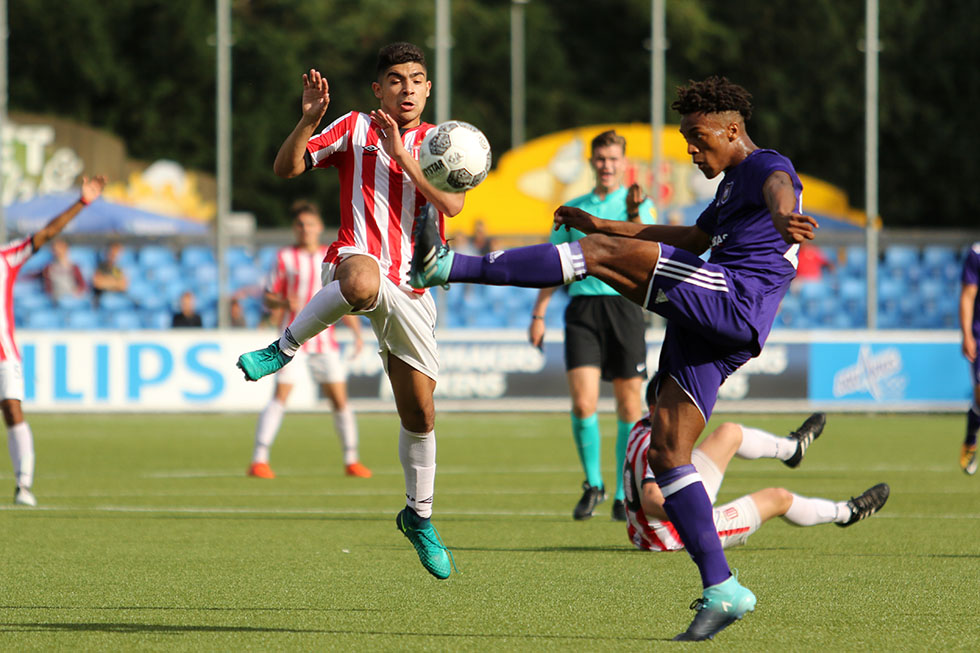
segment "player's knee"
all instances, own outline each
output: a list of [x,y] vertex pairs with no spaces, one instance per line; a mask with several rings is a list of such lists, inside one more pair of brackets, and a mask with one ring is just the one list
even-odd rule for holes
[[434,430],[435,426],[435,414],[434,410],[427,410],[424,408],[420,407],[416,409],[400,411],[400,420],[404,428],[409,431],[416,433],[427,433]]
[[351,275],[342,280],[341,285],[341,293],[349,304],[356,310],[363,310],[373,305],[379,290],[379,280],[369,275],[360,274],[356,275]]
[[785,488],[779,487],[775,488],[770,488],[773,501],[776,505],[778,510],[777,514],[785,514],[791,506],[793,501],[793,494]]

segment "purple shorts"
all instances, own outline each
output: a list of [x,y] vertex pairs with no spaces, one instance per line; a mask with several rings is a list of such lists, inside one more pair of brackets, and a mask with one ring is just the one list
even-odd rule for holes
[[976,386],[980,385],[980,356],[977,356],[974,361],[970,363],[972,378],[972,384]]
[[722,266],[706,262],[690,252],[661,244],[661,255],[651,280],[645,303],[647,309],[666,318],[668,322],[661,352],[658,375],[653,381],[658,389],[664,373],[674,378],[701,411],[706,422],[710,417],[717,398],[718,389],[727,377],[756,354],[757,332],[744,316],[745,308],[739,306],[738,287],[729,271]]

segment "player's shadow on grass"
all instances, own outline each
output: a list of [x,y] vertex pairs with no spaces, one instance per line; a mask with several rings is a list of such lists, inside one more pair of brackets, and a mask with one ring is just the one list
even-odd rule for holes
[[177,635],[191,633],[268,633],[383,636],[431,638],[496,639],[572,641],[610,641],[646,643],[658,639],[665,641],[670,638],[657,638],[634,636],[604,636],[564,634],[558,635],[522,633],[441,633],[435,632],[413,633],[409,632],[348,629],[317,629],[241,626],[149,624],[133,623],[97,623],[65,622],[60,623],[27,622],[23,623],[0,623],[0,628],[9,632],[96,632],[120,634],[137,634],[148,633]]

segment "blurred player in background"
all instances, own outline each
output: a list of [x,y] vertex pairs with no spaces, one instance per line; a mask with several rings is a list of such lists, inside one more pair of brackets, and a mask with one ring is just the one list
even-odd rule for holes
[[[665,499],[664,509],[700,572],[704,590],[691,625],[676,640],[708,639],[755,608],[756,596],[740,584],[730,570],[714,525],[712,505],[696,468],[691,463],[691,452],[714,407],[719,387],[727,377],[753,357],[758,356],[771,329],[780,302],[795,275],[798,243],[811,238],[817,221],[801,213],[802,185],[790,161],[774,150],[757,148],[745,130],[752,110],[750,93],[724,78],[712,77],[678,89],[678,99],[671,106],[681,114],[680,130],[694,163],[708,179],[724,174],[712,203],[703,211],[695,226],[647,225],[600,219],[574,207],[559,207],[555,213],[555,227],[574,228],[589,235],[577,242],[529,246],[478,257],[454,256],[427,224],[422,224],[415,242],[419,260],[412,259],[412,286],[425,287],[457,281],[544,288],[594,275],[639,305],[668,319],[659,365],[656,401],[648,459]],[[710,247],[711,255],[707,262],[698,257]]]
[[425,569],[438,578],[449,578],[452,559],[431,522],[436,462],[434,390],[438,373],[438,356],[434,333],[436,310],[431,294],[414,290],[408,283],[414,223],[428,201],[443,236],[443,216],[454,216],[463,209],[464,194],[439,191],[426,180],[417,161],[420,144],[433,125],[420,121],[431,86],[423,53],[415,44],[393,43],[380,50],[372,89],[381,106],[369,114],[352,111],[335,120],[318,135],[313,135],[330,102],[327,80],[315,69],[303,75],[302,117],[280,148],[273,168],[277,175],[289,179],[314,168],[337,167],[341,183],[341,223],[337,241],[328,248],[323,273],[324,286],[296,316],[280,338],[265,349],[243,354],[238,361],[247,379],[254,380],[277,371],[291,360],[302,344],[349,313],[364,315],[370,320],[379,344],[379,353],[390,381],[400,422],[398,446],[405,479],[407,505],[396,517],[397,528],[411,541]]
[[[288,325],[297,313],[321,288],[320,274],[327,247],[319,243],[324,227],[316,204],[299,200],[291,206],[295,244],[278,251],[275,266],[269,275],[264,294],[264,302],[269,309],[282,308],[282,327]],[[345,365],[331,325],[305,343],[296,353],[295,358],[304,358],[309,373],[331,403],[335,428],[343,450],[345,473],[349,476],[369,478],[372,472],[359,462],[357,426],[354,413],[348,402]],[[275,475],[269,464],[269,454],[282,422],[287,400],[296,382],[296,375],[302,373],[301,363],[281,368],[276,374],[274,394],[260,415],[256,425],[252,462],[247,472],[249,476],[272,479]],[[344,319],[354,334],[354,355],[359,354],[363,346],[358,317],[345,315]]]
[[961,450],[960,463],[961,468],[967,475],[974,475],[978,469],[977,452],[977,434],[980,427],[980,362],[977,355],[977,340],[980,335],[980,311],[977,306],[980,301],[977,291],[980,278],[980,243],[974,243],[967,253],[961,276],[960,321],[962,336],[962,352],[971,366],[971,378],[973,386],[973,402],[967,412],[966,436]]
[[[591,518],[597,504],[605,500],[606,493],[601,472],[601,440],[597,410],[601,380],[612,382],[617,415],[616,461],[617,483],[612,512],[613,520],[626,521],[621,473],[630,429],[643,413],[642,383],[646,376],[645,322],[642,309],[596,277],[588,277],[567,286],[571,300],[565,311],[565,364],[572,404],[571,418],[573,439],[586,477],[581,498],[573,510],[573,519],[580,520]],[[597,135],[591,142],[590,164],[595,175],[595,186],[592,192],[572,200],[567,203],[604,219],[652,224],[656,222],[655,209],[635,182],[628,189],[622,184],[626,168],[626,139],[612,130]],[[528,337],[532,345],[542,348],[545,332],[545,313],[556,287],[540,289],[532,311]],[[554,245],[580,240],[585,234],[575,230],[553,230],[549,241]]]
[[[716,531],[724,548],[741,545],[764,523],[774,517],[781,517],[798,526],[810,526],[832,522],[845,528],[874,514],[885,504],[889,494],[889,485],[881,483],[846,501],[836,501],[801,496],[782,488],[766,488],[713,508],[713,517]],[[825,424],[825,415],[816,412],[786,438],[734,423],[724,423],[707,436],[692,452],[692,461],[702,479],[711,503],[715,503],[728,464],[734,456],[746,459],[777,458],[793,469],[798,466],[809,446],[821,433]],[[631,430],[627,447],[627,463],[623,469],[628,515],[628,538],[640,550],[661,551],[682,550],[684,545],[663,509],[664,498],[646,459],[650,443],[651,425],[648,414]]]
[[81,193],[78,200],[33,235],[7,243],[0,248],[2,259],[0,266],[0,291],[5,309],[0,317],[0,406],[7,429],[9,450],[16,484],[14,501],[16,505],[36,506],[37,502],[32,490],[35,459],[32,432],[24,417],[21,406],[24,396],[24,381],[20,353],[14,340],[13,302],[12,289],[18,273],[23,265],[30,256],[62,231],[81,210],[99,197],[106,183],[104,176],[97,176],[91,179],[82,178]]

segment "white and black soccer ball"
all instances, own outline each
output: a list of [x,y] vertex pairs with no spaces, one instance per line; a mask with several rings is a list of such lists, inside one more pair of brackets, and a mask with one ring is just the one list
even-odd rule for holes
[[430,130],[421,143],[419,157],[419,162],[426,179],[439,190],[450,192],[464,192],[474,188],[486,178],[491,166],[491,150],[488,140],[480,130],[471,124],[460,121],[447,121]]

